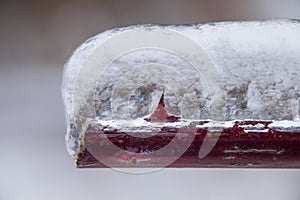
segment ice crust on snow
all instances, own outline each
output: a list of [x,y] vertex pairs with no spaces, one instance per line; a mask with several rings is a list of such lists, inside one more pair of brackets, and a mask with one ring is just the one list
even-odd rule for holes
[[[146,25],[133,26],[109,30],[86,41],[75,51],[65,67],[64,72],[62,93],[66,111],[67,127],[66,141],[69,152],[75,156],[79,143],[78,139],[82,131],[90,112],[94,112],[94,117],[100,120],[110,122],[115,119],[122,120],[130,119],[134,120],[150,114],[155,108],[163,91],[165,94],[166,108],[169,114],[180,116],[186,119],[211,119],[211,99],[215,98],[222,103],[221,114],[226,126],[236,120],[252,119],[257,120],[275,120],[270,126],[277,129],[286,129],[299,122],[292,121],[299,118],[300,80],[300,23],[295,20],[271,20],[269,21],[237,22],[225,22],[184,26],[168,26]],[[95,81],[96,88],[86,89],[85,80],[89,78],[88,74],[94,72],[86,72],[86,76],[80,77],[83,66],[90,62],[90,56],[102,45],[115,37],[127,32],[140,30],[153,31],[154,29],[171,30],[187,38],[203,49],[216,68],[220,79],[218,83],[225,95],[223,100],[214,92],[214,88],[207,85],[207,79],[212,79],[217,76],[201,77],[193,65],[181,55],[176,55],[174,52],[160,49],[136,49],[124,55],[117,57],[111,64],[110,71]],[[139,81],[143,81],[148,84],[142,85],[133,91],[129,90]],[[147,82],[150,73],[165,75],[165,80],[158,76],[152,76],[151,81]],[[80,97],[74,97],[75,88],[79,92],[81,88],[89,93],[76,94]],[[94,110],[85,109],[85,104],[93,104]],[[114,91],[115,84],[122,89]],[[187,49],[185,54],[194,54]],[[195,110],[199,110],[199,115],[194,114]],[[150,68],[149,64],[158,64]],[[151,126],[148,123],[141,127]]]

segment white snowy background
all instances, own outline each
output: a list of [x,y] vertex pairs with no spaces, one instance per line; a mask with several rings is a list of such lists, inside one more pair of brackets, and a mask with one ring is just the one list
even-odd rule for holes
[[300,170],[255,170],[213,169],[166,169],[153,173],[141,175],[135,175],[122,173],[109,169],[79,170],[75,168],[73,160],[67,153],[64,142],[64,113],[60,90],[63,65],[76,47],[85,40],[99,32],[112,27],[143,23],[176,24],[202,23],[211,21],[234,20],[247,20],[277,18],[300,18],[300,0],[259,0],[247,1],[241,0],[215,1],[177,0],[145,1],[141,0],[103,1],[90,0],[82,1],[54,1],[46,0],[42,1],[34,0],[23,1],[11,0],[2,0],[0,4],[0,160],[0,200],[16,200],[23,199],[27,200],[78,199],[161,199],[216,199],[229,200],[241,199],[300,200]]

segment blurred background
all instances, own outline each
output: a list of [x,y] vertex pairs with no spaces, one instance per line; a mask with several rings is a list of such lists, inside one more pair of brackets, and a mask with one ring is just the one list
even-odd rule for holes
[[139,175],[125,174],[109,169],[79,170],[75,168],[74,162],[65,149],[64,138],[64,109],[62,103],[60,90],[63,66],[77,46],[90,37],[100,32],[114,27],[145,23],[164,24],[186,24],[233,20],[249,20],[279,18],[300,18],[300,0],[294,0],[190,0],[106,0],[87,0],[83,1],[75,0],[18,0],[0,0],[0,164],[0,200],[9,200],[26,199],[35,200],[70,199],[74,200],[95,198],[112,199],[155,199],[159,198],[170,199],[184,199],[188,198],[233,200],[238,199],[300,200],[300,170],[245,170],[201,169],[165,169],[154,173]]

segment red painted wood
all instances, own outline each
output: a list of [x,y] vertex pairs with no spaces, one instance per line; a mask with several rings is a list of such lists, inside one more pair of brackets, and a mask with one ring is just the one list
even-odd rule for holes
[[[272,121],[237,121],[232,127],[224,129],[217,143],[209,154],[201,160],[198,156],[199,150],[207,133],[206,129],[196,128],[197,133],[192,143],[185,153],[168,167],[219,168],[300,168],[300,132],[291,132],[287,130],[278,131],[267,127]],[[114,159],[126,162],[130,162],[133,158],[137,161],[147,159],[147,154],[142,152],[150,152],[158,150],[171,142],[177,133],[178,129],[169,127],[164,127],[154,136],[147,138],[138,138],[117,130],[104,130],[94,125],[90,125],[87,130],[84,139],[84,144],[102,154],[100,144],[103,133],[115,146],[127,151],[122,154],[113,155]],[[107,166],[98,161],[86,148],[78,155],[77,164],[77,168],[102,168]],[[163,94],[159,104],[155,112],[146,120],[150,122],[155,122],[159,121],[172,122],[178,121],[180,118],[168,115],[164,107]],[[243,125],[255,125],[262,124],[268,129],[268,132],[261,132],[258,130],[253,130],[245,132]],[[191,123],[189,128],[194,128],[198,125],[202,125],[209,122],[205,121],[199,121]],[[120,161],[120,165],[112,167],[124,167]],[[145,167],[142,165],[137,165],[137,167]],[[160,159],[165,159],[162,155]],[[179,140],[178,145],[181,145]]]

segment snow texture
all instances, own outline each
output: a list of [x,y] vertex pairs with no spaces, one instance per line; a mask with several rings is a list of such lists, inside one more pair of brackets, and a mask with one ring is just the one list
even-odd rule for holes
[[[163,92],[164,93],[167,113],[191,120],[203,119],[229,121],[249,119],[256,120],[277,120],[271,126],[277,129],[281,127],[286,128],[299,122],[300,78],[300,22],[295,20],[271,20],[269,21],[232,22],[224,22],[194,25],[176,26],[141,25],[109,30],[86,41],[75,51],[65,67],[63,80],[62,93],[66,111],[67,127],[66,142],[69,153],[75,156],[79,143],[79,135],[83,134],[87,121],[93,119],[110,122],[115,119],[119,121],[136,120],[152,113],[156,107]],[[165,42],[170,49],[155,45],[155,37],[148,41],[154,41],[153,47],[139,48],[130,49],[124,53],[111,56],[109,50],[109,45],[114,39],[126,33],[144,31],[151,33],[158,30],[171,31],[184,39],[174,41],[170,35],[172,45],[168,43],[168,35]],[[119,43],[115,48],[116,52],[123,48],[123,44]],[[126,38],[121,41],[134,43],[134,39]],[[191,48],[187,48],[189,41]],[[148,127],[144,123],[143,128]],[[199,53],[195,49],[199,48]],[[182,45],[182,49],[178,48]],[[102,55],[98,55],[99,51]]]

